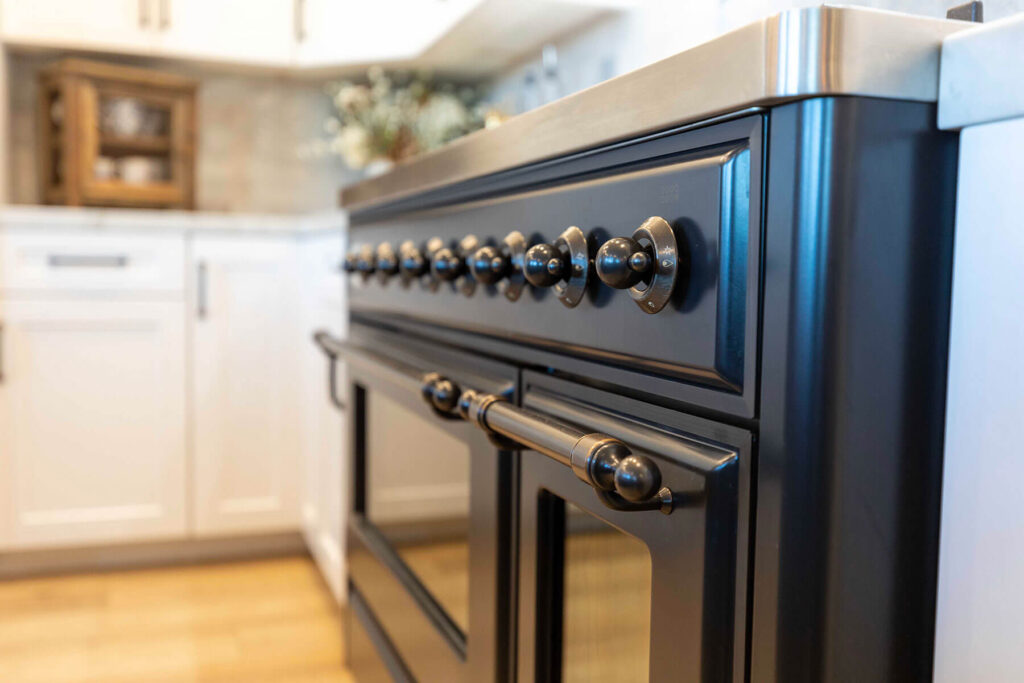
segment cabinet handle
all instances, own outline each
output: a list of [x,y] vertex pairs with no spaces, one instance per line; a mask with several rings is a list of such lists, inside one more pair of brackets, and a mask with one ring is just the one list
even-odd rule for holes
[[138,0],[139,27],[143,29],[147,28],[150,22],[150,0]]
[[170,0],[159,0],[159,10],[160,16],[159,23],[161,30],[166,30],[170,28],[171,24],[170,8],[169,6]]
[[125,268],[129,262],[127,255],[108,254],[49,254],[47,263],[51,268],[75,267],[98,268]]
[[343,401],[338,397],[337,390],[337,361],[343,345],[336,341],[327,333],[323,331],[316,331],[313,336],[315,342],[328,357],[328,397],[331,403],[339,410],[344,411],[346,407]]
[[305,0],[294,0],[293,4],[294,16],[295,36],[296,42],[301,43],[305,41],[307,37],[305,22]]
[[197,300],[196,309],[198,320],[205,320],[208,314],[207,305],[207,267],[205,261],[200,261],[197,265],[197,278],[196,282]]

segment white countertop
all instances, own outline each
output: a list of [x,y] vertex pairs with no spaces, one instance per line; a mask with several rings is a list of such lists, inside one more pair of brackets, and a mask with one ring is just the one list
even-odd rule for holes
[[1024,116],[1024,13],[952,34],[944,40],[941,55],[938,122],[941,128],[952,129],[994,121]]
[[297,234],[347,229],[348,215],[343,210],[290,214],[225,213],[194,211],[100,208],[24,205],[9,205],[0,207],[0,228],[74,228],[104,230],[151,230],[293,233]]

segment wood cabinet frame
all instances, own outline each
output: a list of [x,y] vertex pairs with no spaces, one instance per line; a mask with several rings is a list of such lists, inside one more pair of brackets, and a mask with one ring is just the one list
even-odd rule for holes
[[[41,71],[38,91],[39,179],[43,203],[76,206],[108,206],[194,209],[196,125],[195,81],[157,71],[99,63],[78,59],[65,59]],[[119,137],[103,133],[100,124],[100,100],[108,96],[132,98],[168,111],[167,135]],[[165,182],[132,184],[117,180],[95,178],[92,172],[102,149],[114,150],[118,153],[168,158],[170,178]],[[57,98],[63,103],[63,118],[58,124],[51,115],[51,107]]]

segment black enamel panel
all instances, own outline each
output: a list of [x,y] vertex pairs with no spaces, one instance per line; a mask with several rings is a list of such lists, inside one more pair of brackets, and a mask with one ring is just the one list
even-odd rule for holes
[[935,107],[927,104],[844,98],[810,100],[777,108],[772,113],[768,169],[760,436],[758,471],[751,680],[784,683],[929,681],[931,672],[956,164],[956,135],[935,130]]
[[[598,365],[609,368],[604,379],[627,387],[658,383],[655,392],[743,417],[753,417],[756,374],[757,285],[759,279],[761,142],[763,116],[754,115],[705,128],[657,138],[590,155],[584,168],[575,162],[572,175],[551,188],[513,192],[484,200],[440,207],[375,221],[355,221],[350,240],[353,246],[391,242],[394,246],[411,237],[424,241],[435,235],[452,244],[469,233],[492,244],[514,229],[524,233],[531,244],[554,239],[565,227],[580,226],[591,243],[591,256],[608,237],[628,235],[650,215],[666,217],[683,245],[687,274],[668,307],[657,315],[644,314],[624,291],[612,290],[593,277],[586,296],[577,308],[566,309],[549,290],[529,288],[517,302],[508,301],[495,288],[479,286],[470,298],[446,282],[435,292],[415,284],[404,287],[396,276],[383,285],[377,277],[352,276],[350,302],[354,315],[417,323],[430,322],[420,331],[428,336],[456,331],[466,335],[468,345],[511,344],[546,356],[549,367],[575,375],[601,375]],[[581,362],[593,363],[589,370],[579,367]],[[542,172],[552,176],[550,164]]]

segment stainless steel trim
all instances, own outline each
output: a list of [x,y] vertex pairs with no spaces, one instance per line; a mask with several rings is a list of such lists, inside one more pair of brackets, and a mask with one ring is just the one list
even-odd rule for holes
[[936,101],[938,93],[939,51],[942,40],[949,34],[970,27],[971,23],[866,9],[825,6],[790,10],[745,26],[679,54],[513,118],[496,128],[475,132],[436,151],[401,164],[388,173],[343,189],[341,199],[346,209],[359,210],[467,179],[756,106],[823,95],[856,95],[903,100]]
[[196,293],[197,298],[196,303],[196,312],[198,320],[205,320],[208,314],[207,305],[207,299],[208,295],[207,288],[208,286],[207,281],[208,277],[207,272],[207,267],[205,261],[199,261],[196,266],[197,270]]
[[940,128],[952,129],[1024,116],[1024,90],[1021,86],[1021,75],[1024,71],[1024,13],[991,23],[979,25],[950,37],[944,41],[942,48],[938,122]]
[[52,268],[73,267],[100,268],[125,268],[129,262],[128,256],[117,254],[50,254],[47,259],[48,266]]

